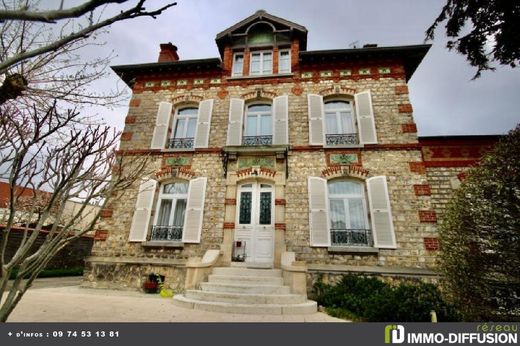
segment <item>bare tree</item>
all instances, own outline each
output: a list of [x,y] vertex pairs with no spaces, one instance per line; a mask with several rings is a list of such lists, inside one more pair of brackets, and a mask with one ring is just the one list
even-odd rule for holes
[[[86,87],[94,81],[101,78],[107,74],[111,55],[84,60],[79,54],[96,45],[103,45],[99,38],[111,24],[140,17],[150,17],[155,18],[177,3],[168,3],[156,9],[148,10],[144,7],[146,0],[133,1],[123,0],[89,0],[80,5],[70,8],[51,10],[40,9],[38,0],[3,1],[0,10],[0,84],[0,104],[13,100],[26,107],[41,106],[44,111],[53,104],[53,100],[58,99],[73,103],[77,106],[82,103],[104,105],[116,103],[122,99],[122,91],[117,89],[102,93],[94,92]],[[118,11],[111,16],[105,13],[115,10],[108,5],[118,6]]]
[[[76,121],[79,116],[78,112],[70,110],[62,114],[53,106],[44,114],[40,114],[35,108],[31,114],[21,113],[14,109],[4,109],[0,118],[0,175],[9,181],[9,194],[8,209],[0,221],[1,234],[0,249],[0,322],[6,320],[38,274],[59,251],[72,241],[95,229],[101,211],[111,199],[118,198],[125,190],[145,173],[147,158],[130,158],[116,154],[117,134],[108,127],[84,125]],[[20,246],[11,258],[6,258],[7,243],[13,228],[22,228],[23,234]],[[65,213],[65,203],[70,200],[80,201],[81,206],[71,214]],[[48,232],[42,245],[35,249],[35,242],[43,226],[47,226]],[[14,280],[8,281],[14,270],[16,274]],[[27,190],[35,192],[30,195],[22,193]],[[96,209],[89,208],[92,204],[100,207]],[[83,222],[86,217],[91,221]]]

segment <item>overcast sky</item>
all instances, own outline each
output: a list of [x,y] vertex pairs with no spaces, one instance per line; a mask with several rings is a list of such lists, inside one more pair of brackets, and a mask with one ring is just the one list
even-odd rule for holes
[[[445,1],[389,0],[257,0],[253,1],[225,0],[177,0],[178,4],[156,19],[144,18],[118,23],[112,26],[106,40],[105,51],[113,50],[117,55],[112,65],[156,62],[160,43],[171,42],[178,47],[181,59],[218,57],[218,51],[214,40],[216,34],[261,9],[278,16],[305,26],[308,30],[308,50],[349,48],[349,44],[358,40],[358,48],[366,43],[376,43],[381,46],[420,44],[424,43],[424,32],[438,15]],[[420,136],[479,134],[503,134],[520,122],[520,112],[515,102],[520,94],[520,68],[498,67],[496,72],[486,72],[477,80],[471,80],[476,70],[470,67],[464,57],[445,48],[446,37],[440,27],[432,47],[409,82],[410,96]],[[100,110],[106,122],[122,130],[128,107],[121,107],[110,111]],[[118,78],[114,73],[111,78],[101,83],[99,87],[107,87],[118,84]],[[152,0],[147,7],[158,6],[165,1]]]

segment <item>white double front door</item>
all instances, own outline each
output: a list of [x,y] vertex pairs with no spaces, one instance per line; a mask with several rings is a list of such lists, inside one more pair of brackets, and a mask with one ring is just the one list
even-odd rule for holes
[[237,218],[235,234],[235,241],[240,241],[243,246],[245,242],[246,262],[253,263],[273,264],[274,240],[274,189],[272,185],[261,183],[247,183],[239,186],[238,189]]

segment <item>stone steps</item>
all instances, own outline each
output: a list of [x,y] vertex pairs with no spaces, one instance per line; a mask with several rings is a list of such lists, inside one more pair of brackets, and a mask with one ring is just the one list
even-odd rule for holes
[[208,282],[213,283],[229,283],[229,284],[242,282],[243,283],[253,284],[260,285],[283,285],[283,279],[280,277],[256,277],[252,276],[230,275],[218,275],[212,274],[208,276]]
[[186,298],[203,301],[226,302],[241,304],[296,304],[305,302],[306,300],[304,296],[296,294],[260,294],[240,293],[218,292],[213,292],[198,290],[187,290],[184,295]]
[[175,295],[173,301],[178,306],[190,309],[196,309],[206,311],[226,313],[247,314],[267,314],[271,315],[292,314],[311,314],[317,312],[317,303],[313,301],[307,301],[303,303],[295,304],[243,304],[223,302],[208,302],[187,298],[181,295]]
[[272,285],[239,284],[217,283],[202,282],[201,285],[201,291],[220,292],[238,293],[261,294],[290,294],[290,289],[288,286]]
[[306,296],[297,294],[291,294],[289,286],[284,286],[281,269],[254,269],[243,267],[218,267],[208,277],[208,282],[201,283],[199,290],[187,290],[184,295],[175,295],[173,299],[174,304],[181,307],[215,312],[245,314],[310,314],[317,312],[317,302],[307,300]]
[[264,277],[281,277],[282,273],[281,269],[250,269],[246,268],[226,267],[218,267],[213,270],[212,274],[222,276],[241,276]]

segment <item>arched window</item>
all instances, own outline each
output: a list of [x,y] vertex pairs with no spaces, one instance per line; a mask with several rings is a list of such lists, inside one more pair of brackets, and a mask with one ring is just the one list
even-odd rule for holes
[[258,145],[271,145],[273,141],[272,116],[272,106],[269,104],[253,104],[246,107],[246,111],[244,127],[243,145],[249,146]]
[[331,244],[338,246],[372,246],[372,236],[369,228],[367,206],[365,194],[365,183],[353,180],[333,180],[328,182],[329,213],[331,238]]
[[178,149],[189,148],[193,148],[196,129],[197,127],[197,122],[198,108],[192,107],[187,108],[182,108],[177,110],[174,118],[173,133],[173,137],[170,139],[168,147]]
[[335,145],[358,144],[358,138],[357,131],[352,103],[351,101],[341,100],[333,100],[324,102],[325,135],[326,145],[332,146]]
[[151,239],[153,241],[180,241],[181,242],[188,195],[188,182],[172,182],[174,183],[162,184],[158,197],[155,222],[152,228]]

